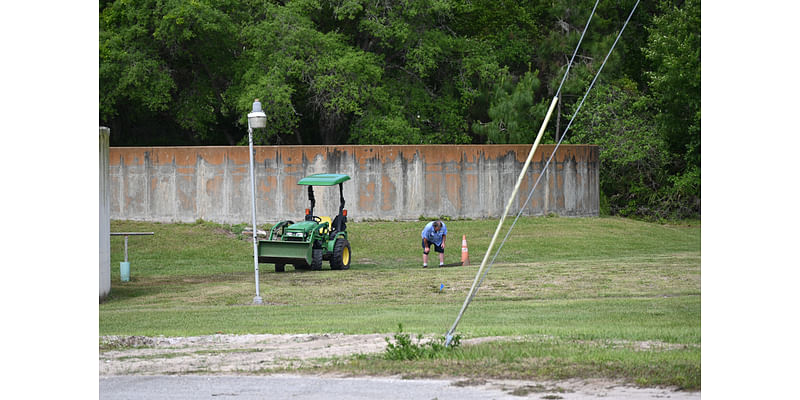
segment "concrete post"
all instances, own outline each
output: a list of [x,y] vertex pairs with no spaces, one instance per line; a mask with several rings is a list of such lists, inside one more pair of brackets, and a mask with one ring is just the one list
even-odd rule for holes
[[109,143],[110,129],[105,127],[100,127],[99,130],[99,298],[101,302],[107,297],[111,289],[110,256],[110,203],[109,152]]

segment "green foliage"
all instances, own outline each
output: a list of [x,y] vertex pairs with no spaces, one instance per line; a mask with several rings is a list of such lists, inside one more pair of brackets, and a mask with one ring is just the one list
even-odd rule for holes
[[473,130],[480,134],[487,135],[489,143],[507,144],[512,143],[533,143],[546,113],[549,101],[536,102],[533,95],[540,85],[538,71],[533,73],[527,72],[516,84],[504,83],[498,86],[490,105],[488,113],[491,121],[487,123],[476,122],[473,126]]
[[384,86],[376,89],[373,93],[373,100],[367,106],[362,116],[352,125],[349,142],[357,144],[368,143],[385,145],[392,144],[424,143],[421,126],[416,123],[417,119],[411,112],[407,111],[405,105],[400,101],[401,97],[389,94],[398,89]]
[[[382,72],[376,55],[348,46],[343,35],[332,32],[324,33],[317,30],[309,17],[302,14],[296,8],[270,5],[267,12],[271,17],[243,30],[246,49],[242,54],[245,63],[243,87],[233,86],[230,94],[237,99],[240,108],[248,107],[254,98],[260,98],[269,122],[263,133],[256,132],[258,143],[275,143],[295,136],[300,144],[305,141],[298,130],[301,124],[301,116],[308,114],[316,117],[315,130],[320,136],[309,138],[312,142],[331,144],[340,142],[345,123],[349,118],[363,114],[365,104],[372,98],[376,83],[380,81]],[[244,112],[241,119],[244,124]]]
[[668,208],[671,210],[670,215],[671,218],[687,218],[699,215],[700,209],[700,166],[691,166],[688,171],[677,175],[672,175],[667,178],[671,185],[666,187],[662,192],[662,198]]
[[609,84],[596,85],[572,126],[568,142],[597,144],[600,149],[600,181],[601,197],[611,215],[633,216],[651,219],[678,219],[697,215],[699,208],[695,195],[699,189],[699,168],[694,168],[685,174],[670,175],[668,171],[672,160],[668,142],[660,133],[656,120],[652,115],[651,98],[639,93],[634,82],[628,79],[622,79]]
[[[267,130],[256,132],[256,143],[485,143],[514,143],[528,141],[547,104],[591,7],[592,1],[494,1],[432,0],[374,2],[363,0],[334,1],[306,0],[289,2],[213,0],[182,1],[174,0],[118,0],[100,5],[101,121],[114,126],[116,141],[141,122],[166,120],[190,137],[201,143],[214,143],[222,137],[229,143],[242,143],[244,118],[254,98],[261,99],[269,120]],[[567,96],[583,91],[599,57],[608,47],[631,0],[621,4],[601,5],[565,89]],[[616,71],[621,58],[613,58],[605,71]],[[620,53],[630,53],[622,42]],[[517,132],[506,131],[509,123]]]
[[[177,0],[131,0],[110,2],[100,11],[100,122],[112,126],[112,143],[126,142],[126,136],[139,129],[147,129],[161,120],[169,120],[171,126],[189,133],[194,140],[232,140],[233,123],[232,104],[223,95],[227,89],[229,77],[234,73],[239,27],[243,15],[239,1],[201,0],[189,2]],[[148,133],[156,137],[164,132]]]
[[607,197],[612,214],[646,216],[655,214],[662,215],[666,210],[660,210],[659,191],[666,182],[664,168],[668,161],[668,156],[663,138],[659,136],[648,108],[647,98],[639,94],[634,83],[629,80],[622,80],[609,85],[596,85],[573,124],[574,130],[568,140],[573,143],[592,143],[600,146],[600,191]]
[[384,354],[384,359],[399,361],[405,360],[428,359],[439,358],[444,356],[446,352],[455,350],[461,345],[461,334],[454,335],[449,346],[445,346],[446,339],[443,335],[424,343],[422,341],[423,336],[419,334],[414,341],[409,334],[403,332],[402,323],[398,325],[398,332],[393,335],[394,343],[390,338],[386,337],[387,347]]
[[420,128],[413,126],[405,116],[397,110],[395,112],[385,114],[375,110],[371,110],[366,115],[358,120],[354,125],[351,132],[350,141],[353,143],[369,143],[381,145],[419,143],[423,143],[423,136],[421,135]]
[[700,214],[700,163],[701,139],[700,52],[700,0],[689,0],[678,4],[671,1],[661,2],[660,7],[663,14],[654,18],[652,27],[648,29],[649,33],[645,54],[655,68],[647,73],[654,106],[657,111],[655,119],[668,147],[671,159],[667,170],[669,183],[659,193],[660,199],[670,211],[670,216],[681,218]]
[[477,37],[489,44],[501,64],[510,66],[511,70],[522,71],[527,68],[532,50],[536,48],[546,28],[544,24],[548,7],[542,1],[481,0],[460,2],[460,11],[455,29],[461,33],[473,37]]
[[[665,1],[660,4],[664,14],[654,18],[652,27],[648,29],[649,33],[645,54],[655,68],[647,73],[655,105],[658,111],[656,118],[672,153],[678,155],[680,159],[677,165],[677,170],[689,175],[691,169],[700,165],[700,32],[700,1],[688,0],[677,6],[671,1]],[[699,196],[699,185],[695,194]]]
[[152,16],[148,10],[154,2],[144,2],[138,7],[124,7],[113,5],[100,12],[100,43],[99,47],[100,63],[99,73],[100,85],[100,120],[109,120],[119,115],[121,102],[128,102],[133,106],[152,111],[166,111],[170,98],[170,92],[175,89],[176,84],[168,72],[169,67],[159,55],[159,46],[149,38],[153,27]]

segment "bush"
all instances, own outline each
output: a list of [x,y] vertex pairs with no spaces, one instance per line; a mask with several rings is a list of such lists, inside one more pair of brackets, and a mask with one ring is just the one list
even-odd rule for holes
[[413,360],[423,358],[429,359],[436,358],[448,351],[452,351],[460,346],[461,335],[455,335],[449,346],[445,346],[446,338],[443,336],[438,337],[426,343],[422,343],[422,334],[418,335],[414,341],[409,334],[403,332],[402,324],[398,324],[398,333],[394,333],[394,344],[390,338],[385,338],[387,345],[384,358],[388,360]]
[[634,82],[623,79],[610,84],[599,85],[594,88],[573,124],[567,140],[572,143],[592,143],[600,146],[600,185],[601,195],[609,214],[657,220],[668,218],[683,218],[696,215],[699,210],[699,195],[700,174],[697,168],[682,175],[670,176],[669,171],[674,158],[669,152],[667,143],[659,132],[647,97],[639,93]]

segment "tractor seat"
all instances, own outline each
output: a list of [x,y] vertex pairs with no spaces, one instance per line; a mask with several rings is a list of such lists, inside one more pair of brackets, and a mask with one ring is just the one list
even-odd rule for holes
[[336,232],[337,223],[341,218],[341,231],[346,231],[346,227],[347,217],[343,215],[337,215],[335,219],[333,221],[331,227],[330,234],[331,238],[333,238]]
[[[319,216],[320,220],[321,219],[320,223],[326,222],[328,223],[328,227],[327,230],[330,231],[332,226],[332,221],[330,217],[324,216]],[[325,234],[325,228],[320,228],[319,233],[321,234]]]

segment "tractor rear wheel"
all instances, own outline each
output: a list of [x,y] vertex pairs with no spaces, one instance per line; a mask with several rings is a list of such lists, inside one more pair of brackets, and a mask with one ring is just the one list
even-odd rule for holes
[[333,254],[330,262],[331,264],[331,269],[336,270],[346,270],[350,268],[351,253],[350,249],[349,240],[342,238],[338,238],[335,243],[333,250]]
[[316,249],[312,249],[312,255],[311,270],[321,270],[322,264],[323,249],[318,249],[314,248]]
[[275,266],[275,272],[285,272],[285,264],[283,263],[276,263]]

